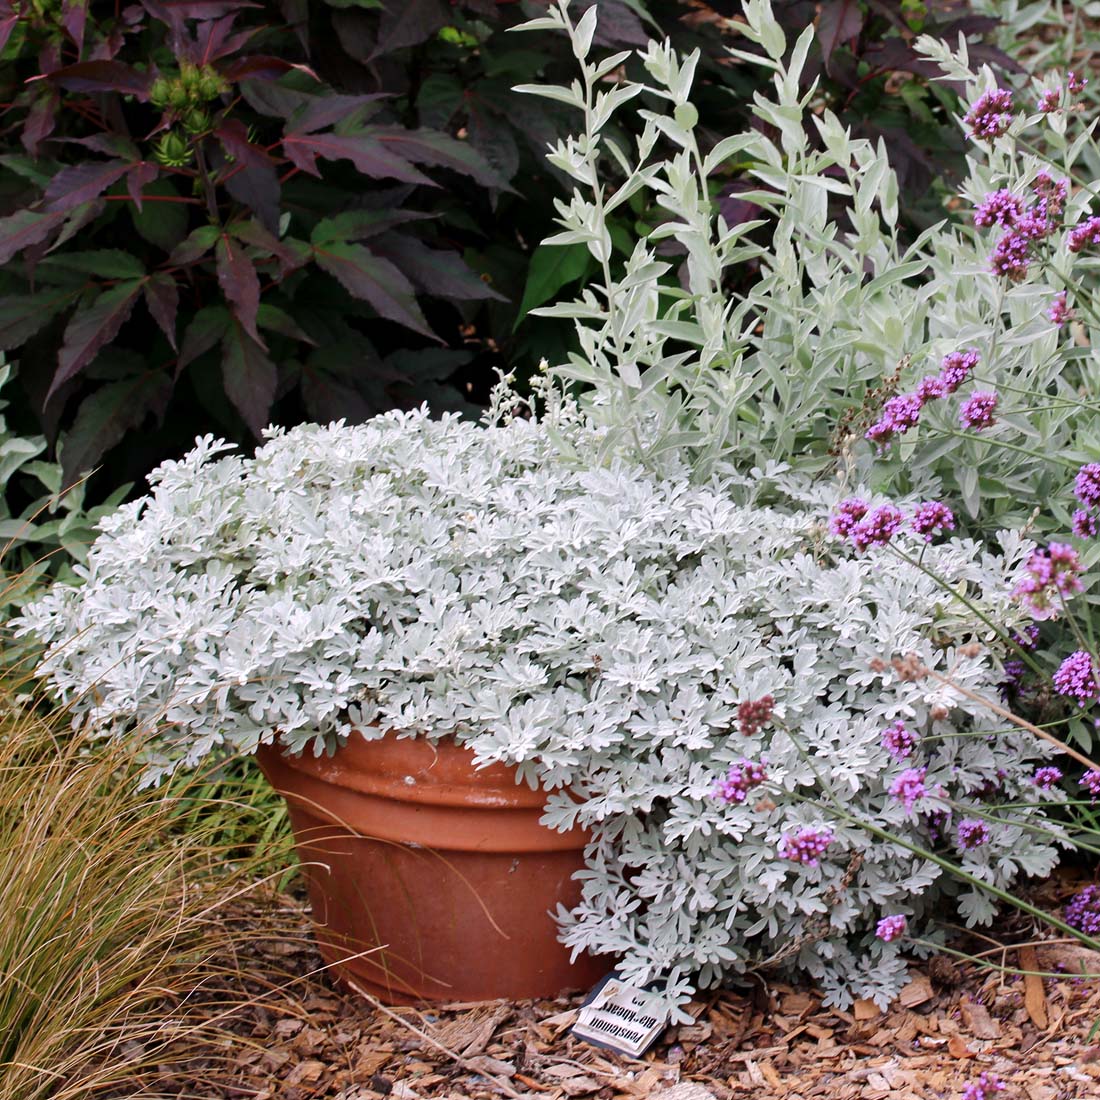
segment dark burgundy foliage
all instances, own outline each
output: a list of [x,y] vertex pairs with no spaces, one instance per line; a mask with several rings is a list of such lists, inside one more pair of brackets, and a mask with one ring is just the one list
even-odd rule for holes
[[[246,443],[270,423],[364,417],[428,399],[436,409],[473,409],[499,367],[527,369],[564,354],[568,330],[526,314],[591,272],[585,249],[538,249],[538,240],[554,231],[551,199],[565,183],[544,161],[545,148],[579,122],[565,106],[511,92],[516,82],[572,80],[576,64],[562,36],[505,33],[546,6],[539,0],[380,0],[378,4],[332,0],[0,0],[0,348],[19,361],[23,398],[11,409],[15,421],[59,444],[66,478],[105,462],[104,489],[140,476],[208,430]],[[925,87],[903,99],[888,88],[889,74],[927,75],[911,49],[916,29],[980,35],[990,25],[955,6],[928,13],[919,3],[775,0],[791,37],[816,18],[819,47],[806,78],[820,75],[833,108],[867,134],[885,134],[904,177],[923,182],[941,167],[947,91]],[[667,34],[682,53],[701,48],[696,100],[708,142],[743,127],[761,74],[727,57],[734,4],[687,0],[600,0],[599,47],[626,49]],[[638,198],[611,227],[620,256],[661,215]],[[740,210],[743,170],[734,165],[715,176],[715,194],[728,214]],[[975,41],[970,55],[994,59]]]

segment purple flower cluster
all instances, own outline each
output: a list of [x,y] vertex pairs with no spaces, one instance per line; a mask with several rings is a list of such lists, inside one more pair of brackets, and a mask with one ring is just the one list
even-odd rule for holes
[[941,502],[937,501],[928,501],[919,505],[911,521],[911,528],[918,535],[923,537],[926,542],[932,542],[934,535],[955,530],[955,519],[951,509]]
[[1088,246],[1100,243],[1100,217],[1092,216],[1079,223],[1069,233],[1067,237],[1067,248],[1074,253],[1078,253]]
[[1053,681],[1055,688],[1060,694],[1077,700],[1079,706],[1083,707],[1100,696],[1100,685],[1097,680],[1097,671],[1092,657],[1087,651],[1078,650],[1065,659],[1054,674]]
[[890,795],[903,803],[904,807],[907,812],[911,811],[916,802],[927,796],[925,781],[927,773],[926,767],[904,769],[897,777],[890,788]]
[[996,225],[1003,227],[1012,227],[1023,213],[1024,200],[1007,189],[1001,189],[988,194],[976,208],[974,216],[975,226],[986,228]]
[[821,855],[822,856],[835,838],[833,831],[827,828],[806,827],[793,835],[785,833],[777,850],[780,857],[815,868]]
[[957,829],[957,841],[959,849],[963,851],[973,850],[987,844],[991,835],[987,824],[979,819],[968,818],[959,822]]
[[1032,784],[1041,790],[1049,790],[1055,787],[1063,778],[1063,773],[1058,767],[1052,766],[1045,766],[1037,769],[1032,778]]
[[887,449],[895,436],[904,434],[918,423],[924,406],[956,392],[969,377],[980,361],[979,353],[974,349],[949,353],[943,358],[939,375],[925,375],[914,392],[895,396],[885,402],[881,416],[865,433],[865,437],[877,446],[880,454]]
[[[836,536],[847,539],[856,550],[863,551],[872,546],[887,545],[903,525],[904,516],[895,505],[887,503],[872,509],[863,498],[853,497],[840,501],[830,520],[830,531]],[[938,500],[920,503],[912,516],[911,529],[929,543],[935,535],[955,529],[955,519],[951,509]]]
[[1040,172],[1032,186],[1036,199],[1033,205],[1027,206],[1022,198],[1002,189],[988,194],[977,207],[974,216],[975,224],[980,227],[1001,226],[1005,231],[995,246],[990,262],[992,272],[1014,281],[1020,281],[1026,277],[1036,244],[1055,232],[1068,195],[1068,183],[1064,180],[1057,181],[1046,172]]
[[996,422],[994,415],[999,399],[997,394],[992,391],[978,391],[971,395],[961,406],[959,412],[959,418],[963,426],[975,430],[980,430],[993,426]]
[[1074,511],[1072,525],[1073,534],[1080,538],[1093,538],[1097,536],[1099,526],[1093,511],[1100,511],[1100,463],[1092,462],[1082,466],[1075,477],[1074,488],[1075,495],[1083,507]]
[[731,766],[726,776],[715,784],[714,795],[728,803],[743,803],[750,789],[763,783],[767,778],[765,769],[762,763],[743,760],[740,764]]
[[1085,773],[1080,782],[1088,791],[1090,795],[1090,801],[1095,802],[1100,796],[1100,770],[1093,769]]
[[964,1088],[961,1100],[991,1100],[991,1093],[1006,1090],[1005,1082],[984,1071],[980,1075],[978,1081],[969,1083]]
[[1082,539],[1096,538],[1098,531],[1098,525],[1096,517],[1084,509],[1076,509],[1072,516],[1072,531],[1075,536]]
[[1061,327],[1074,317],[1074,311],[1067,305],[1067,292],[1061,291],[1054,296],[1050,305],[1046,311],[1047,318],[1056,326]]
[[881,742],[884,748],[897,760],[904,760],[912,754],[917,738],[904,724],[901,720],[897,720],[883,731],[881,737]]
[[1026,672],[1026,665],[1020,659],[1011,659],[1004,662],[1005,679],[999,685],[1003,699],[1007,700],[1014,694],[1020,691]]
[[853,546],[858,550],[865,550],[872,546],[887,545],[903,524],[903,515],[895,505],[887,503],[870,510],[850,529],[849,538]]
[[903,915],[891,915],[879,920],[876,927],[876,937],[885,942],[891,942],[905,934],[907,926],[907,918]]
[[1058,611],[1056,596],[1066,597],[1081,592],[1083,587],[1079,577],[1082,567],[1077,551],[1066,544],[1052,543],[1047,547],[1036,550],[1029,556],[1026,566],[1028,574],[1015,587],[1013,594],[1027,609],[1034,619],[1042,620],[1052,618]]
[[1086,887],[1074,896],[1064,910],[1064,918],[1066,923],[1087,935],[1094,936],[1100,934],[1100,887],[1094,884]]
[[964,120],[970,127],[970,138],[977,140],[991,140],[1003,134],[1011,125],[1014,106],[1011,93],[1002,89],[995,89],[980,96],[971,107]]
[[1074,488],[1075,496],[1087,507],[1100,507],[1100,462],[1091,462],[1081,467],[1075,477]]

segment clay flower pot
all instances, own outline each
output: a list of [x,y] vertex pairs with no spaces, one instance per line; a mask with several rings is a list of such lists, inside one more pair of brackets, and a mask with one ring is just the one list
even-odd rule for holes
[[559,903],[572,906],[581,892],[572,875],[583,867],[584,832],[557,833],[539,824],[545,793],[516,783],[514,769],[501,764],[475,770],[471,752],[448,741],[433,745],[424,739],[387,736],[374,742],[355,737],[332,757],[287,756],[271,746],[260,747],[256,759],[270,782],[286,798],[298,850],[307,877],[317,940],[322,954],[337,976],[389,1004],[430,1000],[462,1001],[543,997],[591,985],[611,966],[586,956],[570,965],[569,951],[558,942],[552,912]]

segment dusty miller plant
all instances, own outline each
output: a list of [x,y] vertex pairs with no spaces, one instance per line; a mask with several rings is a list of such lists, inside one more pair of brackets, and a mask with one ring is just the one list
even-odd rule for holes
[[[561,919],[567,944],[619,955],[628,980],[659,980],[674,1000],[750,967],[775,964],[816,974],[838,1005],[862,995],[887,1003],[905,979],[897,944],[874,936],[877,919],[905,917],[919,930],[946,895],[956,895],[968,921],[985,922],[993,912],[987,892],[1051,868],[1056,858],[1043,807],[1031,780],[1040,755],[1031,735],[996,733],[997,717],[950,685],[902,676],[882,656],[906,652],[980,696],[994,693],[1001,673],[984,619],[1015,621],[1003,592],[1027,544],[1011,535],[997,554],[962,540],[927,548],[924,560],[974,601],[975,614],[920,568],[897,557],[853,559],[837,553],[818,518],[832,495],[778,470],[747,474],[717,459],[706,478],[669,452],[645,470],[567,403],[553,403],[541,420],[516,418],[482,426],[421,411],[389,414],[362,425],[273,429],[254,457],[219,456],[226,446],[208,437],[186,459],[160,467],[151,494],[108,517],[77,586],[57,585],[26,611],[20,626],[50,645],[42,671],[90,731],[124,738],[136,722],[164,722],[148,758],[151,779],[221,748],[246,752],[275,739],[292,751],[328,750],[356,731],[436,738],[452,733],[482,760],[517,763],[523,778],[550,788],[546,823],[590,828],[581,904]],[[750,762],[756,767],[748,799],[717,798],[716,785]],[[914,739],[904,760],[884,732],[901,722]],[[964,842],[963,823],[987,823],[981,845]],[[1009,818],[998,811],[993,795],[1028,805]],[[944,872],[944,861],[961,865],[964,884]]]

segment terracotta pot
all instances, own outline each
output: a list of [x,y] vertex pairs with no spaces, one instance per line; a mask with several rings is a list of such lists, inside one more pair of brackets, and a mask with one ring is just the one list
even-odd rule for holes
[[546,794],[516,783],[515,769],[500,764],[474,770],[471,752],[449,741],[434,745],[423,739],[388,736],[374,742],[355,737],[332,757],[288,756],[265,745],[256,756],[271,785],[285,796],[308,884],[318,945],[337,975],[391,1005],[427,1000],[462,1001],[543,997],[592,985],[611,964],[584,956],[571,966],[568,950],[558,943],[552,910],[577,903],[581,889],[571,876],[583,867],[584,832],[557,833],[539,824]]

